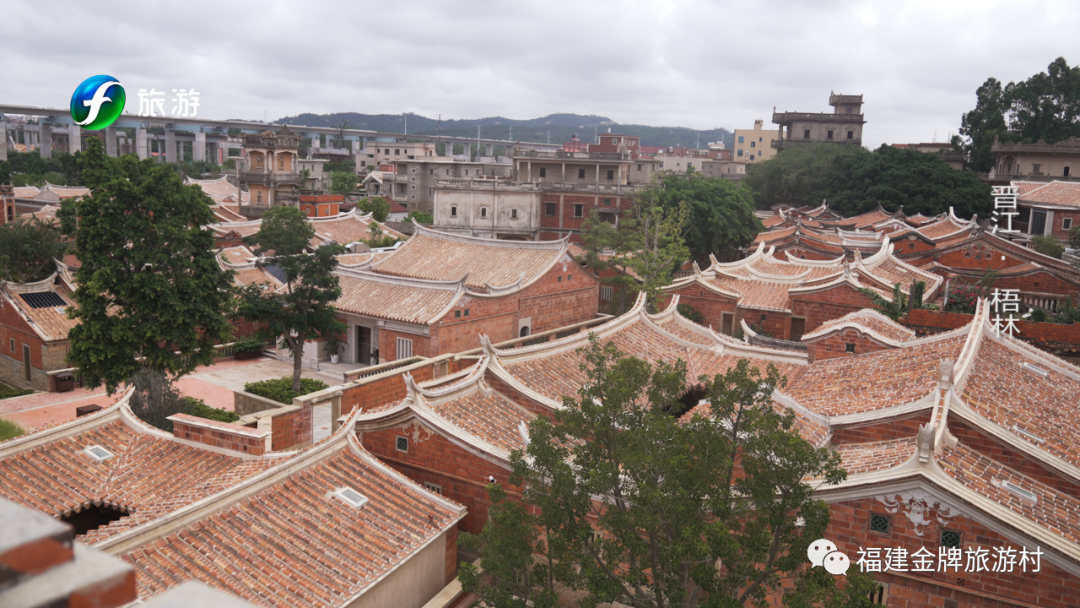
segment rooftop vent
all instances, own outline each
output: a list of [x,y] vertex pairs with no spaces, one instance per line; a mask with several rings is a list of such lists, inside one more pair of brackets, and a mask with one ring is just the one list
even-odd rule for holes
[[115,455],[99,445],[95,445],[84,449],[84,452],[96,461],[100,462],[113,457]]
[[1012,493],[1022,499],[1033,504],[1037,502],[1038,498],[1035,494],[1007,481],[1000,481],[1000,487]]
[[1022,428],[1018,425],[1014,425],[1012,428],[1013,431],[1021,435],[1026,437],[1031,440],[1040,444],[1045,442],[1045,439],[1038,436]]
[[1023,368],[1044,378],[1048,378],[1048,371],[1041,368],[1030,363],[1024,363]]
[[344,487],[336,490],[334,494],[336,497],[355,508],[361,508],[368,502],[368,498],[349,487]]

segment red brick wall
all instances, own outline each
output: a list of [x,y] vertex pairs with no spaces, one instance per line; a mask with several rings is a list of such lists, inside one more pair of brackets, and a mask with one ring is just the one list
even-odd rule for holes
[[1000,289],[1017,289],[1025,293],[1047,293],[1065,295],[1073,298],[1074,302],[1080,300],[1080,286],[1062,280],[1049,272],[1040,271],[1022,276],[998,276],[993,284],[993,288]]
[[[30,345],[31,355],[31,367],[42,370],[42,351],[43,341],[31,327],[13,305],[0,298],[0,347],[0,352],[20,362],[23,360],[23,351],[22,347],[24,343]],[[10,351],[10,343],[11,338],[15,339],[15,352]]]
[[[944,606],[1003,608],[1023,601],[1026,605],[1065,608],[1073,606],[1080,589],[1080,580],[1055,567],[1043,558],[1040,573],[1023,572],[1017,567],[1013,573],[993,572],[964,572],[962,563],[961,572],[933,573],[871,573],[878,581],[889,585],[888,606],[910,608],[940,608]],[[824,537],[836,543],[838,549],[848,555],[854,569],[859,556],[858,549],[863,548],[893,549],[905,548],[910,556],[923,547],[937,556],[942,528],[962,533],[962,549],[978,547],[989,549],[992,557],[994,547],[1013,547],[1019,551],[1021,544],[1004,538],[969,518],[963,516],[946,519],[946,524],[939,523],[935,513],[929,525],[920,526],[921,537],[917,535],[915,527],[903,512],[890,514],[882,503],[872,498],[831,504],[831,523]],[[891,517],[890,535],[883,535],[869,531],[869,520],[872,513]]]
[[[1071,211],[1055,210],[1052,231],[1052,236],[1062,239],[1069,239],[1069,230],[1073,227],[1080,225],[1080,211]],[[1071,218],[1071,225],[1070,229],[1063,228],[1063,220],[1066,218]]]
[[[581,242],[580,230],[582,225],[589,217],[590,213],[593,208],[601,210],[624,210],[629,208],[631,204],[628,198],[621,197],[613,193],[602,193],[593,195],[543,193],[542,198],[541,220],[540,224],[542,229],[557,229],[578,231],[571,235],[571,242]],[[556,216],[551,216],[546,215],[543,203],[556,203]],[[567,180],[577,180],[577,168],[572,169],[567,168]],[[583,204],[583,210],[582,217],[575,217],[575,204]],[[602,168],[601,182],[606,184],[606,173]],[[603,205],[603,199],[611,199],[611,205]],[[590,170],[587,174],[596,178]],[[562,197],[561,210],[559,209],[560,203],[560,196]]]
[[[342,416],[349,413],[358,406],[364,410],[372,409],[404,399],[406,395],[406,387],[402,372],[397,372],[382,378],[378,378],[344,389],[342,397],[341,410]],[[409,371],[417,383],[434,379],[434,365],[446,363],[447,367],[447,374],[453,374],[473,364],[474,360],[464,360],[458,361],[449,360],[420,366]]]
[[[264,438],[251,437],[238,430],[240,429],[247,431],[251,429],[235,425],[239,432],[231,432],[227,429],[220,426],[228,423],[221,423],[213,428],[209,428],[186,423],[181,420],[173,420],[173,435],[178,438],[188,440],[247,454],[258,455],[265,453],[265,442]],[[187,416],[182,413],[175,416]]]
[[[814,340],[807,343],[810,362],[840,357],[848,357],[895,348],[877,342],[865,334],[860,337],[858,331],[853,329],[846,329],[831,336]],[[846,351],[846,346],[849,342],[855,344],[855,350],[854,354]]]
[[792,315],[806,318],[805,333],[809,333],[815,330],[825,322],[865,308],[874,308],[872,301],[869,297],[848,284],[842,284],[829,289],[807,294],[793,294],[791,298]]
[[309,403],[300,409],[276,416],[271,419],[272,443],[271,447],[272,451],[281,451],[286,450],[294,446],[310,444],[313,440],[312,407]]
[[[722,328],[722,313],[738,314],[736,300],[717,294],[698,285],[693,284],[665,292],[658,303],[658,307],[667,307],[671,295],[680,295],[680,304],[687,304],[702,314],[704,318],[704,325],[712,327],[715,331],[720,332]],[[738,327],[737,316],[734,321],[733,330]]]
[[518,391],[502,380],[493,373],[489,371],[485,375],[484,379],[494,390],[504,395],[516,404],[539,416],[543,415],[552,418],[554,413],[550,408],[526,396]]
[[[987,246],[976,241],[966,246],[937,256],[938,263],[944,266],[955,268],[984,269],[1004,269],[1022,264],[1024,261],[1009,254]],[[928,255],[927,262],[931,259]]]
[[402,358],[397,351],[397,338],[401,338],[412,341],[412,356],[433,357],[438,355],[438,344],[435,330],[433,326],[432,336],[428,337],[381,328],[378,331],[378,346],[380,362],[390,362]]
[[907,418],[876,424],[836,430],[833,435],[832,443],[839,444],[875,442],[916,436],[920,426],[929,422],[930,412],[928,411]]
[[752,327],[755,331],[762,330],[774,338],[781,339],[787,339],[789,335],[791,314],[775,311],[768,311],[739,307],[735,322],[735,328],[741,328],[740,320],[745,318],[747,325]]
[[[1014,336],[1040,344],[1065,344],[1080,345],[1080,323],[1071,324],[1039,323],[1028,321],[1017,321],[1016,325],[1019,331]],[[901,318],[901,322],[908,326],[931,334],[940,333],[961,327],[971,322],[975,315],[924,310],[911,311]]]
[[[458,524],[461,530],[475,534],[481,531],[487,519],[487,508],[490,504],[486,490],[489,476],[494,476],[498,482],[507,485],[509,469],[498,466],[463,449],[434,432],[428,427],[415,420],[395,428],[361,432],[359,436],[364,448],[406,476],[421,484],[427,482],[441,486],[443,495],[466,506],[469,514]],[[406,437],[410,440],[408,453],[396,450],[396,437]],[[520,498],[509,489],[514,499]]]

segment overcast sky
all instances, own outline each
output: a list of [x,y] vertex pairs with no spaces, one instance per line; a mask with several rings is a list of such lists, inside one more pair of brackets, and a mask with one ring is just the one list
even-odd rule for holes
[[502,116],[524,120],[558,112],[604,115],[619,123],[716,128],[751,128],[755,117],[770,122],[771,109],[826,112],[829,91],[864,95],[864,146],[945,139],[959,128],[961,114],[975,106],[975,89],[991,75],[1004,82],[1027,79],[1061,55],[1073,66],[1080,62],[1080,3],[977,0],[708,2],[667,0],[563,1],[290,2],[51,2],[8,0],[2,4],[0,103],[67,108],[76,85],[90,75],[107,74],[118,78],[128,91],[128,112],[137,111],[137,89],[195,88],[200,94],[199,116],[210,118],[274,119],[303,112],[413,113],[446,119]]

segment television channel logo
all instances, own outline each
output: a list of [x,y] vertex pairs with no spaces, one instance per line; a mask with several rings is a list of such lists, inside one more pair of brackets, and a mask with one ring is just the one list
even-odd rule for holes
[[87,130],[98,130],[106,128],[116,121],[125,107],[126,95],[124,88],[116,78],[106,75],[97,75],[84,80],[76,89],[72,96],[70,108],[72,117],[76,124]]

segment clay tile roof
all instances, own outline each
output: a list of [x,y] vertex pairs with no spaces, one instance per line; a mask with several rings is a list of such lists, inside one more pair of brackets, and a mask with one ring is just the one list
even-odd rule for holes
[[970,230],[972,226],[961,226],[956,224],[950,217],[946,217],[931,223],[925,224],[918,228],[917,231],[928,238],[936,240],[946,236],[954,234],[961,231]]
[[416,324],[431,324],[440,318],[464,293],[459,283],[398,279],[367,272],[343,269],[337,272],[343,294],[334,303],[335,308],[344,312]]
[[[28,322],[43,340],[50,341],[63,340],[67,338],[68,333],[78,322],[67,317],[66,308],[75,305],[68,287],[64,284],[54,285],[51,278],[39,283],[24,285],[4,283],[4,296]],[[33,300],[33,293],[53,293],[65,302],[63,306],[34,308],[28,300],[20,296],[27,295]]]
[[526,426],[535,416],[516,405],[502,395],[489,390],[486,395],[484,389],[477,389],[466,394],[437,402],[428,402],[429,407],[442,417],[461,429],[503,450],[525,449],[526,445],[518,429],[523,422]]
[[228,182],[226,177],[222,177],[216,180],[202,180],[187,178],[185,180],[185,185],[195,185],[200,187],[204,193],[220,205],[228,198],[234,203],[246,203],[249,199],[247,192],[239,192],[239,196],[243,197],[241,201],[236,200],[238,193],[238,188],[232,184]]
[[81,261],[73,254],[65,254],[63,257],[62,262],[70,268],[76,269],[81,268]]
[[1030,203],[1038,203],[1071,207],[1080,208],[1080,182],[1068,182],[1054,181],[1041,187],[1020,195],[1019,200]]
[[778,283],[752,279],[740,278],[720,277],[707,280],[717,287],[726,291],[736,293],[742,296],[738,303],[740,307],[781,311],[789,309],[789,288],[800,286],[796,283]]
[[255,266],[255,255],[247,246],[236,246],[223,249],[216,255],[220,266],[224,269],[235,272],[234,281],[241,286],[252,284],[265,284],[276,288],[284,284],[264,269]]
[[[821,446],[828,434],[828,427],[822,422],[811,418],[796,410],[791,410],[795,415],[794,427],[805,440],[816,446]],[[680,419],[681,423],[690,420],[693,416],[698,415],[708,418],[712,416],[711,404],[703,401],[687,412]],[[782,413],[788,409],[773,401],[774,409]]]
[[778,241],[786,238],[794,234],[799,227],[795,226],[790,227],[766,231],[759,233],[755,238],[753,242],[755,244],[763,242],[769,243]]
[[21,187],[13,187],[13,196],[16,198],[34,199],[40,191],[36,186],[23,186]]
[[[1014,470],[960,443],[954,447],[946,447],[936,461],[945,472],[959,482],[1007,508],[1075,543],[1080,542],[1080,500],[1066,494],[1058,489],[1052,488]],[[1008,482],[1035,495],[1038,499],[1033,503],[1025,500],[1016,494],[1001,486],[1001,482]]]
[[238,222],[245,221],[247,218],[239,213],[238,207],[234,206],[232,207],[222,204],[211,207],[216,217],[223,222]]
[[897,323],[875,311],[865,309],[851,313],[839,318],[827,321],[812,332],[803,336],[803,341],[810,341],[828,334],[837,329],[853,325],[869,329],[884,337],[898,342],[902,342],[914,339],[916,335],[914,331]]
[[[81,542],[94,543],[208,496],[266,468],[270,464],[265,461],[250,461],[188,446],[176,441],[136,430],[123,421],[116,419],[67,437],[0,459],[0,496],[57,517],[84,508],[95,500],[133,513],[78,538]],[[95,445],[103,447],[115,456],[98,462],[82,451]]]
[[565,241],[522,242],[457,236],[420,227],[418,232],[388,258],[377,263],[373,269],[380,274],[444,281],[459,281],[468,274],[467,284],[471,289],[484,290],[487,286],[504,287],[517,284],[528,285],[545,273],[560,260],[567,264],[573,263],[567,254]]
[[46,182],[45,190],[49,190],[53,192],[62,199],[69,198],[75,198],[84,196],[90,193],[90,189],[83,187],[70,187],[53,185]]
[[[371,239],[370,224],[375,221],[368,215],[361,215],[355,209],[347,213],[325,218],[309,218],[309,222],[315,230],[317,240],[332,241],[342,245]],[[400,238],[405,236],[384,224],[378,223],[384,235]]]
[[916,448],[915,436],[869,443],[842,444],[836,449],[842,459],[842,465],[849,475],[891,468],[901,464],[909,459],[914,455]]
[[[962,394],[963,401],[979,414],[1010,431],[1018,438],[1080,467],[1080,381],[990,339],[984,339],[978,350],[970,376]],[[1047,372],[1047,378],[1024,367],[1025,362]]]
[[816,361],[792,378],[786,391],[796,401],[818,413],[833,416],[870,411],[912,402],[928,395],[937,384],[940,361],[944,359],[957,360],[963,348],[967,335],[959,335],[901,348],[855,356]]
[[1018,195],[1022,197],[1031,192],[1047,185],[1047,182],[1016,181],[1015,181],[1013,181],[1010,185],[1017,187]]
[[[122,556],[135,569],[139,596],[145,598],[192,579],[212,584],[255,604],[284,607],[341,605],[372,586],[409,556],[430,543],[461,518],[463,513],[378,464],[355,443],[242,501]],[[352,507],[332,495],[337,489],[348,486],[369,500],[361,508]]]

